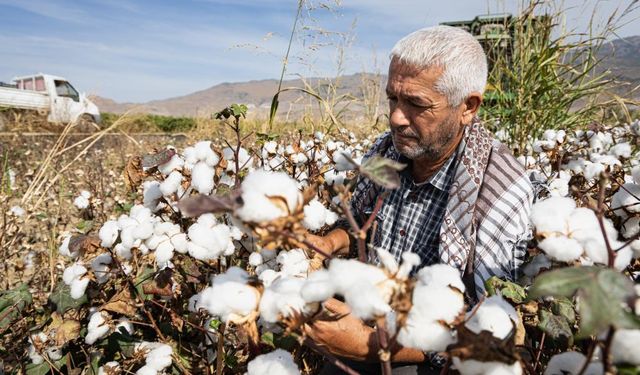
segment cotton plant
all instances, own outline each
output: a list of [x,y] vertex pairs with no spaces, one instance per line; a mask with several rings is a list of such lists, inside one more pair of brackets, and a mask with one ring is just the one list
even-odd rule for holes
[[577,207],[575,201],[569,198],[553,197],[536,203],[533,207],[531,214],[531,221],[535,228],[535,233],[540,239],[538,246],[551,259],[561,262],[570,262],[579,261],[584,264],[608,264],[608,258],[607,241],[612,249],[619,249],[616,254],[614,265],[619,270],[626,268],[633,256],[632,248],[617,240],[618,233],[610,220],[603,218],[604,234],[595,212],[589,208]]
[[277,349],[269,353],[260,355],[259,355],[248,363],[247,370],[247,375],[270,375],[274,374],[285,375],[299,375],[300,371],[293,359],[292,354],[281,349]]
[[145,364],[136,371],[136,375],[155,375],[161,373],[172,364],[172,360],[173,348],[167,344],[156,342],[144,342],[136,344],[135,349],[136,352],[142,352],[145,359]]
[[74,206],[81,210],[88,208],[90,206],[90,202],[91,194],[90,192],[86,190],[82,190],[79,195],[75,198],[73,202]]

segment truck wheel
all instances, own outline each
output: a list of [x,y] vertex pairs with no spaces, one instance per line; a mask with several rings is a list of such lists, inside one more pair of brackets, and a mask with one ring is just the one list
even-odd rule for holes
[[78,118],[76,126],[77,126],[77,132],[88,133],[100,130],[100,126],[96,124],[92,115],[85,113]]

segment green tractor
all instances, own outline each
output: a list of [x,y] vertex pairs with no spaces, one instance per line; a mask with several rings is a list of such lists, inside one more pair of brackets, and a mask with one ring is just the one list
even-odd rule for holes
[[[473,20],[445,22],[440,24],[461,28],[470,33],[479,41],[486,53],[488,62],[488,68],[490,75],[496,63],[499,59],[503,59],[508,65],[511,61],[515,36],[515,29],[512,15],[507,13],[502,14],[476,16]],[[488,106],[500,99],[500,95],[513,95],[507,91],[499,91],[495,89],[495,85],[489,80],[485,91],[483,100]]]

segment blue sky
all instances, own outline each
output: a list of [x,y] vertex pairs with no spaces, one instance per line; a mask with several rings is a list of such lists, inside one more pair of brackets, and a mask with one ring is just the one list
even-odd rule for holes
[[[232,82],[279,77],[298,0],[0,0],[0,80],[7,81],[14,76],[41,72],[65,76],[81,91],[123,101],[139,102],[183,95],[224,82]],[[472,19],[475,15],[491,12],[516,12],[520,2],[515,0],[454,0],[446,1],[420,0],[307,0],[297,35],[293,44],[287,77],[335,75],[338,70],[339,50],[336,46],[347,42],[341,70],[346,73],[362,71],[386,70],[388,52],[399,38],[416,29],[449,20]],[[558,0],[568,9],[566,24],[568,28],[584,31],[594,6],[600,22],[617,7],[625,7],[630,1]],[[619,36],[640,34],[640,23],[636,19],[619,30]]]

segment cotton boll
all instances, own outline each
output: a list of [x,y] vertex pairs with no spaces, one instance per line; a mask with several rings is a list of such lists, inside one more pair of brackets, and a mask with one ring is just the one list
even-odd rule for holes
[[628,364],[636,366],[640,366],[640,350],[638,350],[638,342],[640,342],[640,329],[618,329],[614,334],[611,346],[611,353],[613,358],[613,362],[617,364]]
[[170,238],[171,244],[173,245],[174,249],[180,253],[186,253],[188,250],[188,241],[187,237],[185,233],[179,233],[172,235]]
[[605,171],[605,167],[603,164],[599,163],[589,163],[584,169],[584,175],[586,179],[591,180],[598,179],[603,172]]
[[11,214],[12,214],[17,217],[21,217],[25,215],[26,211],[21,207],[16,205],[17,206],[12,206],[10,210]]
[[148,365],[145,365],[136,371],[135,375],[157,375],[158,371],[155,370],[155,369]]
[[446,264],[436,264],[422,268],[417,274],[418,282],[424,285],[433,286],[451,286],[456,288],[463,292],[465,291],[465,286],[460,277],[460,272],[456,269]]
[[172,171],[169,175],[162,183],[161,181],[159,188],[163,195],[166,197],[176,193],[182,181],[182,174],[178,171]]
[[90,206],[89,205],[90,203],[88,198],[81,195],[77,197],[76,197],[73,202],[74,206],[75,206],[79,209],[85,209]]
[[626,239],[634,238],[633,237],[640,233],[640,217],[634,216],[624,221],[621,227],[621,235]]
[[351,157],[351,152],[347,150],[336,150],[333,154],[333,160],[335,164],[335,171],[344,171],[353,170],[356,166],[346,157]]
[[113,220],[110,220],[105,222],[102,226],[99,231],[99,237],[101,241],[101,246],[107,248],[111,248],[116,240],[118,236],[119,231],[118,222]]
[[171,242],[168,237],[165,241],[160,243],[155,251],[156,261],[160,267],[163,267],[172,259],[174,250],[173,244]]
[[399,270],[399,266],[393,255],[388,251],[382,248],[375,248],[376,252],[379,259],[384,268],[392,274],[394,274]]
[[545,252],[546,255],[552,259],[564,262],[570,262],[578,259],[583,254],[583,247],[577,240],[563,236],[559,236],[555,237],[549,237],[539,242],[538,247]]
[[428,321],[416,320],[409,317],[406,322],[404,327],[399,330],[397,337],[397,341],[403,346],[418,349],[422,351],[442,351],[446,350],[447,346],[455,342],[455,336],[454,332],[440,323]]
[[261,317],[266,321],[271,323],[275,323],[279,321],[281,317],[290,317],[294,312],[303,313],[307,313],[306,303],[300,294],[301,289],[305,282],[304,279],[292,277],[284,277],[274,281],[271,285],[264,290],[260,300],[259,309]]
[[255,267],[262,264],[263,263],[263,259],[261,253],[256,251],[257,252],[252,252],[249,257],[248,261],[251,266]]
[[325,225],[333,225],[338,218],[337,214],[330,210],[325,207],[321,202],[316,199],[314,199],[305,206],[303,210],[304,214],[303,225],[308,229],[313,231],[317,230],[321,228]]
[[70,252],[69,245],[71,239],[71,235],[66,235],[58,249],[58,250],[60,254],[61,255],[69,257],[73,259],[77,258],[79,254],[79,251]]
[[531,220],[536,229],[537,233],[565,232],[566,220],[576,207],[575,201],[570,198],[553,197],[542,201],[540,201],[533,205],[531,213]]
[[464,309],[464,298],[463,294],[449,287],[435,286],[417,285],[414,289],[412,297],[412,301],[413,305],[410,311],[410,315],[413,314],[418,319],[426,321],[443,321],[450,324],[457,318]]
[[523,375],[521,364],[517,361],[512,364],[507,364],[499,362],[482,362],[471,359],[463,361],[457,357],[453,357],[453,364],[461,375]]
[[125,317],[126,318],[120,318],[120,322],[116,325],[115,329],[116,331],[120,331],[124,330],[126,332],[130,335],[134,334],[134,329],[133,325],[129,319]]
[[75,279],[71,282],[70,287],[70,296],[74,299],[79,299],[83,296],[84,296],[86,289],[90,281],[90,279],[85,277],[86,278],[79,279]]
[[197,259],[204,260],[214,259],[220,256],[225,251],[230,240],[230,232],[229,227],[223,224],[220,224],[210,227],[199,220],[188,228],[188,236],[191,241],[187,246],[187,250],[191,256]]
[[143,184],[143,206],[155,212],[157,210],[161,207],[159,200],[163,197],[160,187],[160,183],[157,181],[145,181]]
[[[289,212],[293,212],[301,200],[301,195],[297,187],[296,181],[283,172],[269,172],[262,170],[259,170],[249,173],[241,185],[243,206],[236,210],[235,214],[243,221],[252,222],[261,222],[273,220],[280,217],[286,216]],[[279,206],[269,199],[269,197],[282,197],[286,203],[288,211]]]
[[167,367],[171,365],[172,361],[171,356],[173,352],[172,347],[166,344],[160,344],[155,348],[150,351],[146,356],[146,365],[152,368],[157,371],[161,371]]
[[625,183],[613,196],[611,202],[611,207],[618,216],[623,212],[622,207],[625,211],[636,213],[640,212],[640,201],[636,197],[640,198],[640,185]]
[[212,143],[209,141],[200,141],[194,146],[195,150],[196,157],[199,161],[203,162],[210,167],[214,167],[220,162],[220,157],[212,150],[210,144]]
[[108,334],[110,329],[108,322],[110,318],[109,314],[105,312],[101,311],[95,311],[90,317],[88,325],[88,331],[85,337],[85,342],[90,345],[94,344],[98,340]]
[[[582,353],[571,351],[554,355],[550,360],[545,370],[544,375],[578,375],[587,359]],[[590,363],[584,373],[584,374],[593,375],[600,375],[604,374],[602,363]]]
[[72,281],[79,278],[87,272],[87,269],[83,266],[81,265],[76,263],[66,268],[63,273],[63,280],[66,285],[71,285]]
[[309,268],[309,261],[307,256],[303,249],[293,249],[292,250],[280,252],[276,258],[278,263],[281,267],[281,273],[286,276],[291,276],[306,275]]
[[383,270],[377,267],[351,259],[332,259],[329,265],[329,272],[336,288],[336,292],[343,295],[357,283],[365,282],[370,285],[376,285],[388,279]]
[[117,374],[121,373],[120,372],[120,366],[118,362],[114,361],[111,361],[106,363],[98,368],[98,375]]
[[191,186],[197,191],[201,194],[207,195],[210,194],[213,189],[214,185],[214,178],[215,172],[213,168],[203,162],[198,162],[194,167],[192,171],[191,182]]
[[614,156],[618,158],[630,158],[631,154],[631,147],[629,143],[625,142],[614,145],[609,151],[609,153]]
[[271,284],[281,276],[281,274],[272,269],[264,269],[260,271],[262,272],[255,272],[259,275],[258,277],[262,283],[265,288],[267,288],[271,286]]
[[172,171],[177,170],[182,168],[184,164],[184,160],[177,154],[174,154],[168,162],[163,164],[158,165],[158,171],[164,175],[165,176],[169,175]]
[[389,305],[378,289],[365,282],[359,282],[354,284],[343,294],[347,305],[351,308],[351,314],[364,320],[369,320],[377,317],[384,316],[392,309]]
[[335,293],[335,288],[332,282],[331,275],[327,270],[321,269],[310,274],[301,289],[300,293],[303,299],[307,302],[322,302],[332,297]]
[[491,332],[493,336],[501,340],[506,338],[514,328],[519,320],[519,318],[514,308],[500,296],[495,295],[484,300],[465,324],[466,328],[477,334],[484,330]]
[[263,149],[269,154],[276,154],[278,143],[275,141],[268,141],[263,145]]
[[246,284],[249,275],[243,270],[237,267],[231,267],[226,273],[215,276],[212,281],[212,286],[206,288],[201,292],[196,306],[207,310],[211,315],[218,316],[225,322],[232,320],[238,317],[243,317],[257,309],[259,298],[259,294],[256,289]]
[[329,185],[343,185],[345,180],[347,176],[345,172],[340,172],[333,170],[331,170],[324,173],[323,176],[325,180],[325,182]]
[[259,355],[247,364],[247,375],[299,375],[300,371],[294,361],[292,355],[288,352],[281,349],[277,349],[270,353]]
[[408,278],[410,274],[414,267],[418,266],[422,261],[419,255],[409,251],[407,251],[402,254],[402,262],[395,276],[397,279],[404,280]]
[[111,256],[106,253],[99,255],[91,261],[91,266],[96,279],[97,284],[102,284],[107,281],[110,277],[110,269],[109,265],[111,264],[112,260]]

